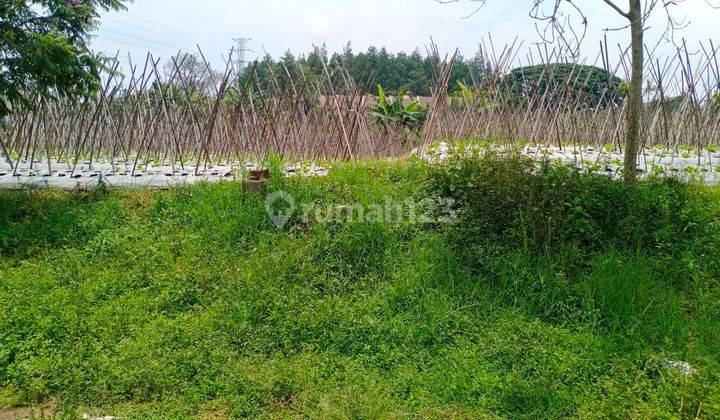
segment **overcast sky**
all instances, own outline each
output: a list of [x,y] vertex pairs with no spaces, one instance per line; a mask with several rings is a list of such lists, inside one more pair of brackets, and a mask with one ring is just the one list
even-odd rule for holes
[[[424,51],[432,36],[442,51],[450,51],[458,47],[465,56],[472,56],[477,50],[477,45],[490,34],[496,47],[511,42],[516,36],[528,45],[539,40],[533,21],[528,15],[531,0],[490,0],[486,6],[469,18],[463,18],[475,10],[475,3],[465,1],[458,4],[443,5],[431,0],[135,0],[126,11],[103,14],[100,27],[93,42],[94,49],[113,55],[119,50],[123,58],[129,53],[139,62],[148,50],[156,56],[168,57],[178,50],[194,50],[197,43],[216,64],[233,44],[232,37],[251,37],[249,60],[266,52],[277,57],[288,49],[296,53],[307,52],[314,45],[327,44],[329,51],[340,51],[349,40],[356,52],[372,46],[385,47],[394,52],[420,49]],[[681,34],[691,46],[710,39],[720,45],[720,10],[714,10],[706,5],[706,0],[688,0],[673,9],[678,18],[687,18],[689,25]],[[605,33],[602,29],[623,25],[623,19],[600,0],[579,0],[589,20],[588,35],[583,44],[583,54],[593,61],[597,55],[598,45]],[[648,37],[648,43],[655,43],[664,28],[663,17],[658,13]],[[616,52],[618,43],[627,44],[628,36],[626,30],[608,34]],[[667,54],[672,51],[672,45],[660,45]]]

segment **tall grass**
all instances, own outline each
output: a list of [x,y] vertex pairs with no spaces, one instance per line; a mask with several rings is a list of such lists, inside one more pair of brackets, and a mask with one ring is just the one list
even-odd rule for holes
[[[388,196],[397,199],[443,195],[458,198],[459,221],[452,225],[416,225],[408,223],[306,223],[297,217],[279,231],[265,214],[263,193],[245,193],[238,183],[202,185],[166,191],[59,192],[43,191],[0,193],[0,406],[29,406],[52,402],[57,414],[109,414],[134,418],[191,416],[432,417],[664,417],[720,414],[718,295],[718,191],[670,182],[644,181],[633,187],[555,167],[531,170],[523,160],[483,158],[450,162],[438,169],[416,160],[391,164],[372,162],[343,165],[324,178],[286,179],[274,176],[267,191],[287,190],[300,202],[370,205]],[[665,367],[665,360],[687,360],[696,370],[689,378]]]
[[430,191],[456,200],[460,217],[446,232],[448,241],[464,264],[487,281],[504,301],[528,310],[532,315],[563,325],[581,319],[612,333],[630,332],[627,345],[657,344],[683,351],[698,338],[691,333],[695,308],[686,306],[694,297],[715,289],[720,273],[719,203],[717,194],[702,186],[690,185],[671,179],[654,179],[636,184],[619,183],[600,175],[582,173],[575,168],[545,163],[538,168],[529,158],[488,156],[472,158],[458,157],[446,165],[433,168],[430,178]]

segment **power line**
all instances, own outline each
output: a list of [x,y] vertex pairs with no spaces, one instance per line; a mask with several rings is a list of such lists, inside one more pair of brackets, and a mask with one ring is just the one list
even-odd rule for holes
[[[129,23],[107,17],[102,20],[107,21],[117,24],[140,30],[146,32],[152,33],[174,39],[183,40],[189,42],[197,43],[197,38],[203,38],[205,37],[193,36],[195,37],[185,36],[180,36],[173,34],[171,34],[153,29],[146,28],[142,26]],[[226,46],[214,41],[203,41],[203,44],[207,45],[211,45],[215,46],[219,48],[226,48]]]
[[[146,51],[149,51],[157,59],[162,59],[164,54],[168,57],[176,57],[180,51],[172,51],[165,49],[146,45],[130,41],[116,39],[111,37],[100,36],[98,38],[120,44],[126,47],[131,46],[139,47]],[[222,56],[210,55],[206,56],[212,62],[220,62],[224,63],[227,61]],[[118,59],[127,60],[126,56],[120,55]]]
[[[219,60],[224,63],[227,61],[224,54],[231,50],[220,44],[209,39],[209,38],[175,28],[125,12],[124,14],[130,17],[157,27],[163,28],[167,30],[181,35],[165,33],[154,28],[146,28],[137,24],[124,22],[116,19],[108,18],[103,19],[128,27],[163,36],[172,43],[176,42],[180,44],[188,43],[209,45],[217,49],[210,48],[208,57],[212,61]],[[142,48],[148,51],[174,56],[181,52],[191,52],[190,50],[195,49],[180,48],[167,42],[161,42],[140,36],[130,34],[111,28],[102,28],[97,38],[119,44],[125,47],[130,46]],[[120,39],[102,34],[104,31],[127,39]],[[224,52],[220,53],[216,50],[221,50]],[[198,39],[204,40],[198,43]]]
[[207,37],[195,34],[175,28],[166,25],[134,15],[127,12],[122,12],[126,15],[135,19],[157,26],[173,31],[187,35],[188,35],[194,38],[203,38],[212,42],[214,41]]
[[[103,35],[97,35],[98,38],[103,39],[110,40],[114,42],[123,43],[153,50],[168,52],[170,52],[164,48],[169,48],[174,50],[173,55],[175,55],[179,52],[183,51],[186,52],[190,52],[194,47],[191,48],[179,47],[175,45],[159,42],[128,34],[110,29],[103,29],[103,32],[108,32],[129,38],[131,40],[121,40]],[[217,55],[222,56],[221,52],[210,50],[212,57]]]
[[[103,29],[104,32],[109,32],[126,37],[134,39],[140,41],[164,47],[173,48],[177,48],[173,45],[171,45],[154,41],[128,34],[127,34],[121,32],[105,28],[107,29]],[[184,48],[179,48],[182,49]]]
[[161,48],[154,47],[134,42],[126,40],[120,40],[102,35],[98,35],[97,38],[122,44],[123,45],[131,45],[137,47],[144,48],[150,51],[157,51],[162,52],[173,55],[176,55],[178,51],[171,52],[171,51]]

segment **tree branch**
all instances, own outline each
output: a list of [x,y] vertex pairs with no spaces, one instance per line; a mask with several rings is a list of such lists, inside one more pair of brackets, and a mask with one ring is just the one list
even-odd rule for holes
[[617,5],[611,0],[603,0],[605,3],[611,7],[622,16],[628,19],[630,19],[630,14],[626,12],[625,12]]

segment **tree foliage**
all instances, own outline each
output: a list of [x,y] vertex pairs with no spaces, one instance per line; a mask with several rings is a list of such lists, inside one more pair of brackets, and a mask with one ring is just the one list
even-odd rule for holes
[[7,115],[13,107],[18,105],[31,107],[33,98],[52,98],[59,95],[86,96],[98,91],[100,87],[100,59],[88,48],[89,34],[96,26],[97,12],[122,9],[128,0],[38,0],[29,2],[25,0],[2,0],[0,4],[0,116]]
[[407,91],[403,90],[398,91],[393,98],[388,98],[382,86],[378,84],[378,104],[371,111],[371,115],[375,121],[383,130],[387,131],[392,127],[405,129],[412,132],[417,133],[421,130],[427,118],[428,108],[423,106],[416,100],[411,99],[407,105],[405,102]]
[[[354,53],[348,45],[343,52],[330,55],[324,47],[297,57],[288,51],[278,61],[266,55],[254,69],[257,75],[257,82],[262,89],[274,86],[273,75],[281,89],[289,88],[290,80],[299,80],[294,76],[302,74],[308,82],[326,77],[322,64],[323,60],[327,63],[328,69],[335,86],[342,86],[344,82],[340,73],[341,69],[346,70],[359,90],[367,94],[375,94],[378,85],[391,92],[403,90],[414,96],[431,96],[434,83],[433,58],[426,56],[417,49],[410,54],[402,52],[396,54],[389,52],[384,48],[371,47],[365,52]],[[487,71],[488,65],[481,55],[468,59],[458,56],[449,83],[451,90],[456,90],[460,80],[469,86],[482,80]],[[250,66],[241,80],[254,79]]]
[[504,87],[519,100],[532,106],[557,107],[589,108],[621,106],[625,94],[624,81],[603,69],[592,66],[559,63],[524,67],[514,69],[505,78]]

